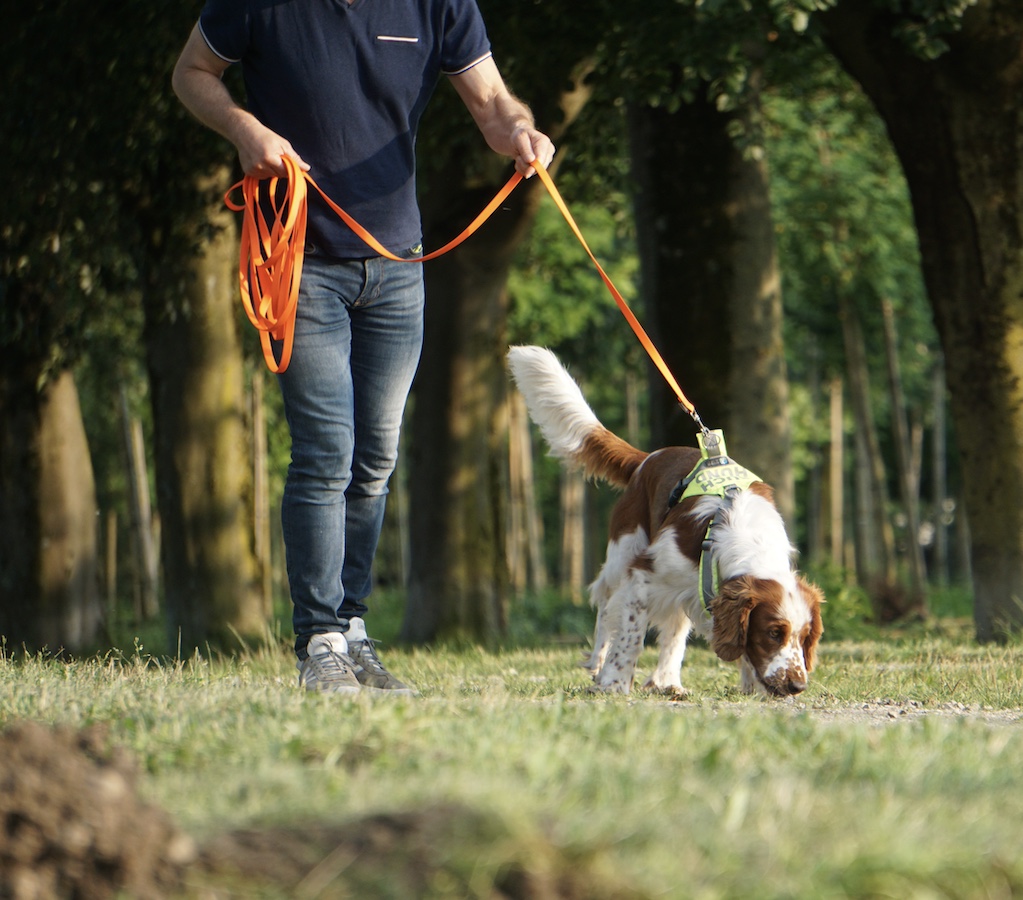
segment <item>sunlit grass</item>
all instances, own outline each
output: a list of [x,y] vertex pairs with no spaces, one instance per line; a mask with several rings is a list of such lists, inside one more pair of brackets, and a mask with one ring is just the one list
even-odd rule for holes
[[[234,827],[350,819],[453,801],[530,824],[563,846],[597,850],[620,876],[650,897],[1007,896],[1023,888],[1017,836],[1023,832],[1023,794],[1017,786],[1019,760],[1023,758],[1023,647],[975,646],[962,628],[923,626],[868,641],[826,641],[810,690],[795,702],[766,701],[737,694],[737,673],[698,643],[688,651],[682,679],[693,695],[683,704],[640,693],[627,697],[591,697],[586,673],[577,665],[583,645],[518,646],[495,652],[477,648],[383,649],[389,667],[422,689],[418,699],[367,698],[354,701],[299,692],[291,652],[283,642],[256,649],[238,659],[163,661],[139,647],[128,654],[66,662],[32,657],[0,660],[0,726],[20,717],[74,725],[106,723],[115,741],[132,749],[143,769],[142,789],[200,841]],[[641,671],[653,668],[654,650],[641,657]]]

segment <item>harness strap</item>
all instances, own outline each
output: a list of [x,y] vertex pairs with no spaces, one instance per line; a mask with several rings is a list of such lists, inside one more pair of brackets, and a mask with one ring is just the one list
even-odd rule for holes
[[704,607],[709,609],[710,604],[716,596],[719,582],[719,568],[713,554],[713,544],[711,537],[717,514],[710,521],[703,541],[699,564],[699,579],[701,587],[701,593]]
[[711,603],[717,595],[720,587],[720,569],[716,555],[712,532],[720,516],[732,506],[741,489],[734,485],[729,485],[722,494],[722,504],[711,518],[708,525],[702,545],[699,563],[699,578],[704,606],[709,609]]

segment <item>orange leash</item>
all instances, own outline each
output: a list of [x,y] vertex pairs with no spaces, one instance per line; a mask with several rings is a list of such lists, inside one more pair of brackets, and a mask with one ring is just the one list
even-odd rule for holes
[[[286,189],[281,196],[278,190],[280,177],[262,180],[247,176],[228,190],[223,202],[231,209],[242,213],[239,266],[240,294],[249,322],[259,331],[265,361],[271,372],[282,373],[288,368],[292,354],[298,295],[306,243],[308,185],[312,185],[332,210],[370,247],[379,255],[395,261],[420,263],[441,256],[461,243],[482,225],[523,179],[517,171],[484,209],[461,234],[439,249],[423,256],[409,259],[397,256],[384,247],[363,227],[328,197],[309,175],[301,170],[293,157],[282,157],[286,171]],[[266,201],[273,214],[272,222],[267,222],[262,214],[261,199]],[[283,341],[279,362],[273,353],[272,340]],[[230,197],[240,187],[243,200],[239,204]]]
[[[395,261],[421,263],[438,257],[456,247],[477,230],[519,184],[523,176],[516,172],[474,220],[452,241],[424,256],[408,259],[393,254],[346,212],[333,202],[292,157],[283,157],[287,172],[285,193],[278,197],[279,177],[263,180],[248,176],[230,188],[224,199],[228,207],[243,214],[240,246],[239,275],[242,302],[250,322],[259,331],[265,360],[270,371],[278,373],[287,370],[292,353],[299,287],[305,251],[308,185],[312,185],[328,205],[360,239],[381,256]],[[537,160],[532,165],[563,216],[596,268],[605,285],[642,345],[675,394],[679,403],[693,418],[702,430],[706,430],[693,404],[688,400],[650,338],[591,250],[549,174]],[[261,195],[273,211],[273,222],[267,223],[261,213]],[[280,361],[273,354],[272,339],[283,342]],[[234,202],[230,195],[240,187],[243,197],[241,204]]]
[[679,403],[700,426],[701,430],[705,429],[693,405],[683,393],[676,380],[650,338],[620,293],[594,255],[549,174],[537,161],[533,165],[556,205],[596,268],[602,280],[637,337],[653,362],[674,392]]

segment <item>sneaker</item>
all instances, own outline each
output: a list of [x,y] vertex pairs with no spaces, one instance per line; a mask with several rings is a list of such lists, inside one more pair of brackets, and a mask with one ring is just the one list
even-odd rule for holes
[[367,634],[364,621],[359,617],[354,617],[349,620],[349,628],[345,635],[348,643],[348,656],[354,664],[354,675],[358,682],[366,687],[403,695],[414,695],[418,692],[395,677],[384,667],[376,653],[372,641]]
[[314,635],[310,640],[307,648],[308,658],[298,661],[299,684],[308,690],[342,694],[356,694],[362,692],[362,686],[355,674],[355,665],[349,654],[349,647],[344,634],[336,632]]

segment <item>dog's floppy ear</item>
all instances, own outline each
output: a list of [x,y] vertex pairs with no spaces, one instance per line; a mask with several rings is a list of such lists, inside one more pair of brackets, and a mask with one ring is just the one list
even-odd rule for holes
[[726,581],[721,587],[721,591],[708,607],[714,621],[711,642],[712,648],[719,658],[725,661],[733,661],[739,658],[745,650],[750,613],[758,601],[751,580],[747,575]]
[[825,602],[822,591],[815,585],[807,581],[800,575],[797,580],[797,586],[811,612],[811,623],[810,630],[803,642],[803,651],[805,668],[808,673],[812,671],[816,662],[816,649],[823,632],[823,625],[820,608],[821,604]]

